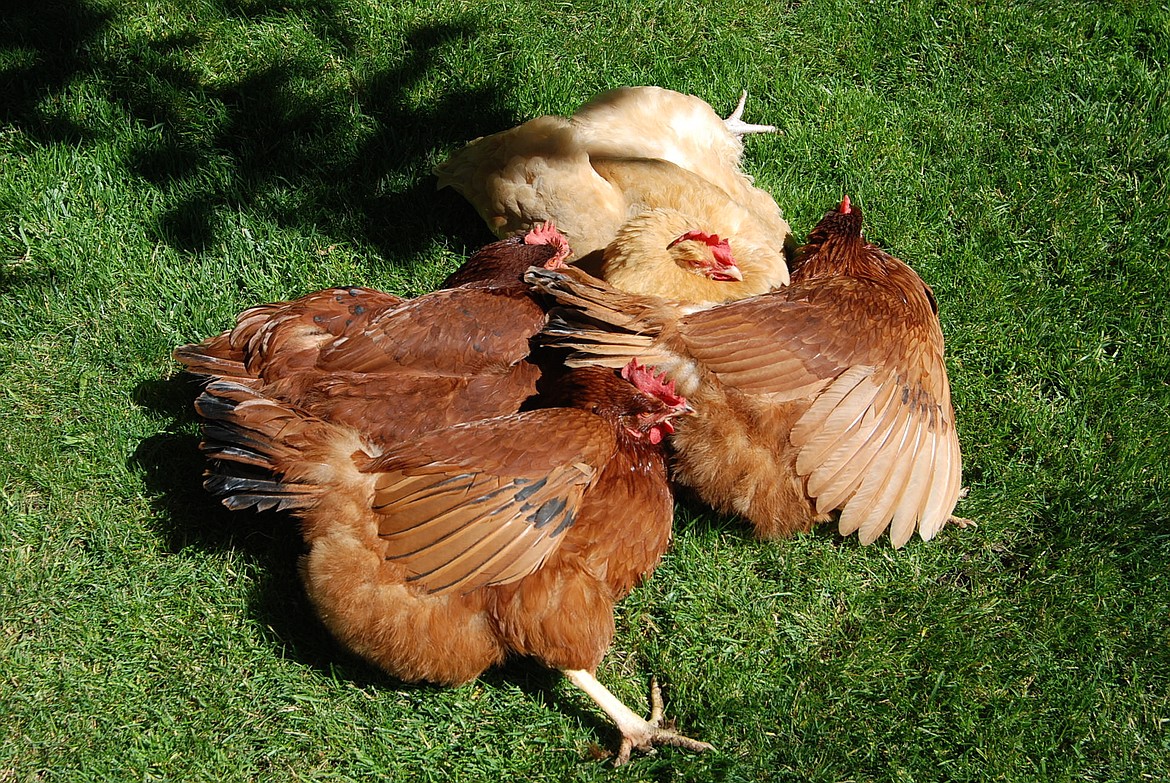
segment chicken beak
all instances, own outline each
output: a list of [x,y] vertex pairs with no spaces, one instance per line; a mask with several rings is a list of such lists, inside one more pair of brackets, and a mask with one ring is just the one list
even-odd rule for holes
[[719,282],[742,281],[743,279],[742,271],[734,264],[716,267],[700,262],[696,262],[692,264],[691,268],[694,273],[707,279]]
[[743,282],[743,273],[737,265],[733,264],[732,265],[715,270],[710,275],[711,279],[719,281],[732,281]]

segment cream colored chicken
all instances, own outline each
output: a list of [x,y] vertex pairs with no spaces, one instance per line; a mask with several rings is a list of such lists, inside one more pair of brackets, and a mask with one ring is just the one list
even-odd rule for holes
[[580,107],[570,118],[582,143],[594,157],[634,157],[663,159],[695,173],[727,192],[736,202],[756,212],[761,221],[784,220],[771,195],[753,186],[753,180],[741,168],[744,135],[777,132],[773,125],[748,124],[741,120],[748,93],[743,92],[736,110],[726,119],[720,118],[710,105],[697,97],[657,87],[620,87],[601,94]]
[[[471,202],[492,231],[501,237],[521,232],[541,221],[553,220],[575,250],[573,261],[625,290],[690,303],[717,303],[759,294],[789,283],[786,253],[792,243],[791,230],[771,196],[756,187],[740,167],[743,133],[772,131],[771,127],[744,124],[741,119],[743,104],[724,121],[701,99],[656,87],[628,87],[597,96],[570,117],[541,116],[515,128],[475,140],[435,169],[440,187],[453,187]],[[623,244],[633,239],[640,241],[635,252]]]

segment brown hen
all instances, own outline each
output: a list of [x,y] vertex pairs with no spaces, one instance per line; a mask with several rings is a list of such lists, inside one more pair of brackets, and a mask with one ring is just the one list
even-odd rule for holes
[[662,368],[694,405],[698,413],[681,424],[672,442],[676,451],[675,478],[716,509],[747,516],[761,537],[773,538],[808,529],[838,509],[841,534],[857,532],[862,543],[871,543],[889,527],[892,544],[900,548],[916,530],[928,540],[948,521],[960,495],[961,459],[933,291],[907,265],[862,238],[862,213],[845,198],[840,207],[826,214],[795,257],[790,287],[769,294],[694,312],[663,300],[620,293],[573,269],[530,273],[528,279],[567,308],[549,323],[547,339],[578,351],[568,363],[619,365],[634,357]]
[[[739,166],[742,133],[772,129],[766,126],[749,126],[738,120],[743,105],[725,122],[701,99],[658,88],[640,87],[612,91],[592,100],[570,118],[543,116],[512,129],[473,141],[435,169],[440,187],[451,186],[466,197],[498,237],[524,230],[538,220],[554,220],[566,234],[575,251],[574,262],[597,272],[605,255],[604,277],[625,290],[696,303],[726,301],[767,291],[788,281],[785,253],[792,233],[771,196],[754,186]],[[622,231],[633,218],[640,218],[643,226],[666,219],[677,233],[657,239],[666,227],[652,228],[657,241],[623,252],[622,243],[646,230]],[[724,285],[725,262],[703,249],[722,242],[742,273],[733,270],[734,285]],[[691,246],[690,258],[681,258],[672,250],[679,241],[688,242],[698,236],[716,239]]]
[[328,289],[297,300],[254,307],[241,313],[235,328],[203,342],[178,348],[174,356],[192,372],[244,384],[268,397],[293,404],[312,415],[356,427],[368,438],[384,444],[451,424],[515,412],[534,392],[542,370],[529,359],[529,340],[546,322],[545,310],[521,279],[528,266],[556,268],[569,252],[563,236],[551,226],[540,226],[524,235],[496,242],[480,250],[445,281],[443,289],[408,301],[366,288]]
[[454,685],[468,681],[511,655],[529,656],[564,673],[594,699],[616,723],[623,737],[617,763],[625,762],[632,749],[672,744],[699,751],[710,747],[661,726],[659,704],[651,722],[636,716],[592,676],[614,636],[613,606],[656,566],[670,539],[672,505],[660,443],[676,417],[691,410],[672,388],[643,368],[632,365],[619,376],[601,367],[572,370],[556,387],[545,408],[440,429],[399,445],[384,448],[362,428],[332,423],[237,382],[213,381],[195,404],[205,422],[203,449],[214,462],[205,484],[230,508],[288,509],[300,519],[308,550],[301,571],[306,590],[325,624],[344,645],[401,679]]

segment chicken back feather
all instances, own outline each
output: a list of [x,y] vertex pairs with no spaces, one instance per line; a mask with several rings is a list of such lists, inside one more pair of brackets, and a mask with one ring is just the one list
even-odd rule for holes
[[455,423],[515,412],[535,391],[542,370],[529,359],[529,340],[546,323],[545,310],[521,279],[528,266],[556,268],[569,252],[562,234],[543,225],[525,235],[494,242],[476,253],[444,283],[447,287],[409,301],[365,288],[327,289],[294,301],[263,305],[242,312],[234,329],[200,343],[177,348],[174,356],[196,374],[235,381],[262,391],[266,396],[294,404],[311,414],[360,428],[365,436],[385,444]]

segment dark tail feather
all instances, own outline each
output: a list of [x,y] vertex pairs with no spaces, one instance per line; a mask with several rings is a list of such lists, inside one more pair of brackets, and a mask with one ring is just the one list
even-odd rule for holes
[[223,505],[232,510],[241,510],[254,507],[257,511],[279,510],[293,510],[306,508],[307,494],[294,485],[290,486],[269,479],[250,478],[224,473],[207,472],[204,482],[204,487],[215,496],[220,497]]
[[613,288],[579,270],[569,268],[561,270],[530,270],[525,277],[527,282],[556,300],[556,305],[550,310],[548,323],[537,338],[541,344],[571,351],[565,362],[570,367],[594,365],[622,368],[633,358],[659,367],[673,358],[656,343],[662,329],[661,318],[657,313],[670,305],[666,301],[653,297],[628,294]]
[[201,449],[212,461],[204,482],[205,487],[230,509],[238,510],[246,508],[292,510],[312,508],[319,498],[320,487],[283,480],[283,470],[302,457],[301,449],[308,444],[306,433],[317,421],[303,415],[289,406],[267,398],[244,385],[226,380],[216,380],[209,384],[195,403],[196,410],[205,419]]
[[194,374],[218,378],[227,378],[239,381],[247,381],[254,377],[245,367],[241,357],[235,358],[228,342],[228,332],[196,344],[183,345],[174,350],[173,357],[186,367],[187,371]]
[[543,345],[571,351],[565,361],[566,365],[573,367],[594,365],[621,368],[632,358],[638,358],[644,362],[661,361],[652,337],[630,332],[580,312],[563,308],[555,308],[550,313],[549,322],[538,337]]
[[525,281],[541,292],[554,298],[560,307],[577,311],[598,324],[603,324],[610,328],[641,333],[657,333],[659,326],[652,320],[645,320],[645,315],[666,304],[665,300],[654,297],[630,294],[616,289],[578,269],[570,267],[556,270],[530,269],[525,276]]

